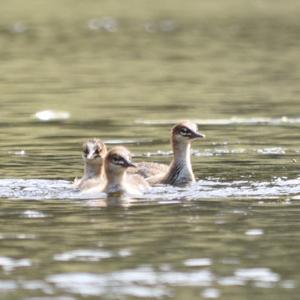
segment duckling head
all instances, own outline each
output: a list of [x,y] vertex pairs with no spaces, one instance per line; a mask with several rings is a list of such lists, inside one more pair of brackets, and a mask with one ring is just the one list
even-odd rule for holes
[[92,163],[99,164],[103,163],[103,161],[107,152],[107,149],[105,145],[101,140],[97,139],[91,139],[89,140],[83,144],[83,146],[82,151],[83,149],[82,155],[83,159],[88,163]]
[[172,139],[174,142],[181,143],[185,143],[183,144],[189,143],[194,140],[199,139],[205,138],[205,135],[199,132],[196,124],[192,122],[188,121],[182,121],[174,126],[172,129]]
[[107,153],[105,160],[105,165],[106,173],[112,174],[121,174],[125,172],[127,168],[132,167],[136,167],[136,165],[132,162],[131,155],[128,149],[122,146],[118,146],[113,148]]

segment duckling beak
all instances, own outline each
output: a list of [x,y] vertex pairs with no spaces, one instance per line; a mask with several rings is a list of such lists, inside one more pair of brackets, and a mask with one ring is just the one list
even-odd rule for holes
[[95,157],[93,157],[93,153],[89,153],[86,158],[87,160],[91,160]]
[[128,160],[126,160],[124,165],[126,168],[131,167],[137,168],[135,167],[137,167],[136,164],[135,164],[132,162]]
[[190,137],[193,139],[200,139],[205,138],[205,134],[203,134],[199,132],[193,132],[192,136]]

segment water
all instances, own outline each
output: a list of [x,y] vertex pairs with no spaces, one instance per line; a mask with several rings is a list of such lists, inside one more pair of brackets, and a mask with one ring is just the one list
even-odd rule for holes
[[[0,20],[0,102],[0,167],[0,299],[49,300],[108,299],[273,299],[298,299],[300,283],[299,268],[300,195],[299,146],[300,110],[299,101],[299,5],[293,1],[257,1],[229,0],[225,2],[187,0],[183,6],[181,1],[84,1],[56,1],[46,2],[7,0],[1,2]],[[101,137],[108,145],[125,144],[133,152],[135,161],[154,161],[168,163],[171,159],[169,132],[172,125],[180,119],[194,120],[207,138],[193,144],[192,160],[197,182],[188,188],[156,187],[142,197],[123,201],[107,200],[103,194],[83,194],[72,188],[72,179],[82,174],[81,143],[90,137]]]

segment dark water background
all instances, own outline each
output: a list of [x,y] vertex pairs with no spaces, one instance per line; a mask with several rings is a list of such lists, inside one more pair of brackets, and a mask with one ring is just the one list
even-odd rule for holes
[[[279,299],[298,299],[300,288],[299,158],[300,96],[300,25],[299,21],[300,5],[297,1],[245,1],[241,0],[215,1],[148,1],[144,0],[110,1],[32,1],[2,0],[0,6],[0,198],[0,299],[49,300],[110,299]],[[193,145],[193,167],[199,181],[187,189],[157,188],[141,198],[120,207],[101,199],[91,199],[71,189],[71,181],[82,172],[81,143],[91,137],[100,137],[110,145],[126,144],[135,155],[135,159],[168,163],[170,159],[169,132],[173,123],[182,119],[195,120],[207,138]]]

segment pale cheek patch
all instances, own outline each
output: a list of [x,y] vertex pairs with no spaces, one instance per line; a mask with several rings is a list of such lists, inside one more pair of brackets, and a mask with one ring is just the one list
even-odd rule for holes
[[121,161],[117,161],[116,164],[120,166],[124,166],[125,165],[124,161],[120,160]]
[[191,137],[191,133],[189,132],[182,132],[181,131],[180,136],[185,137]]

